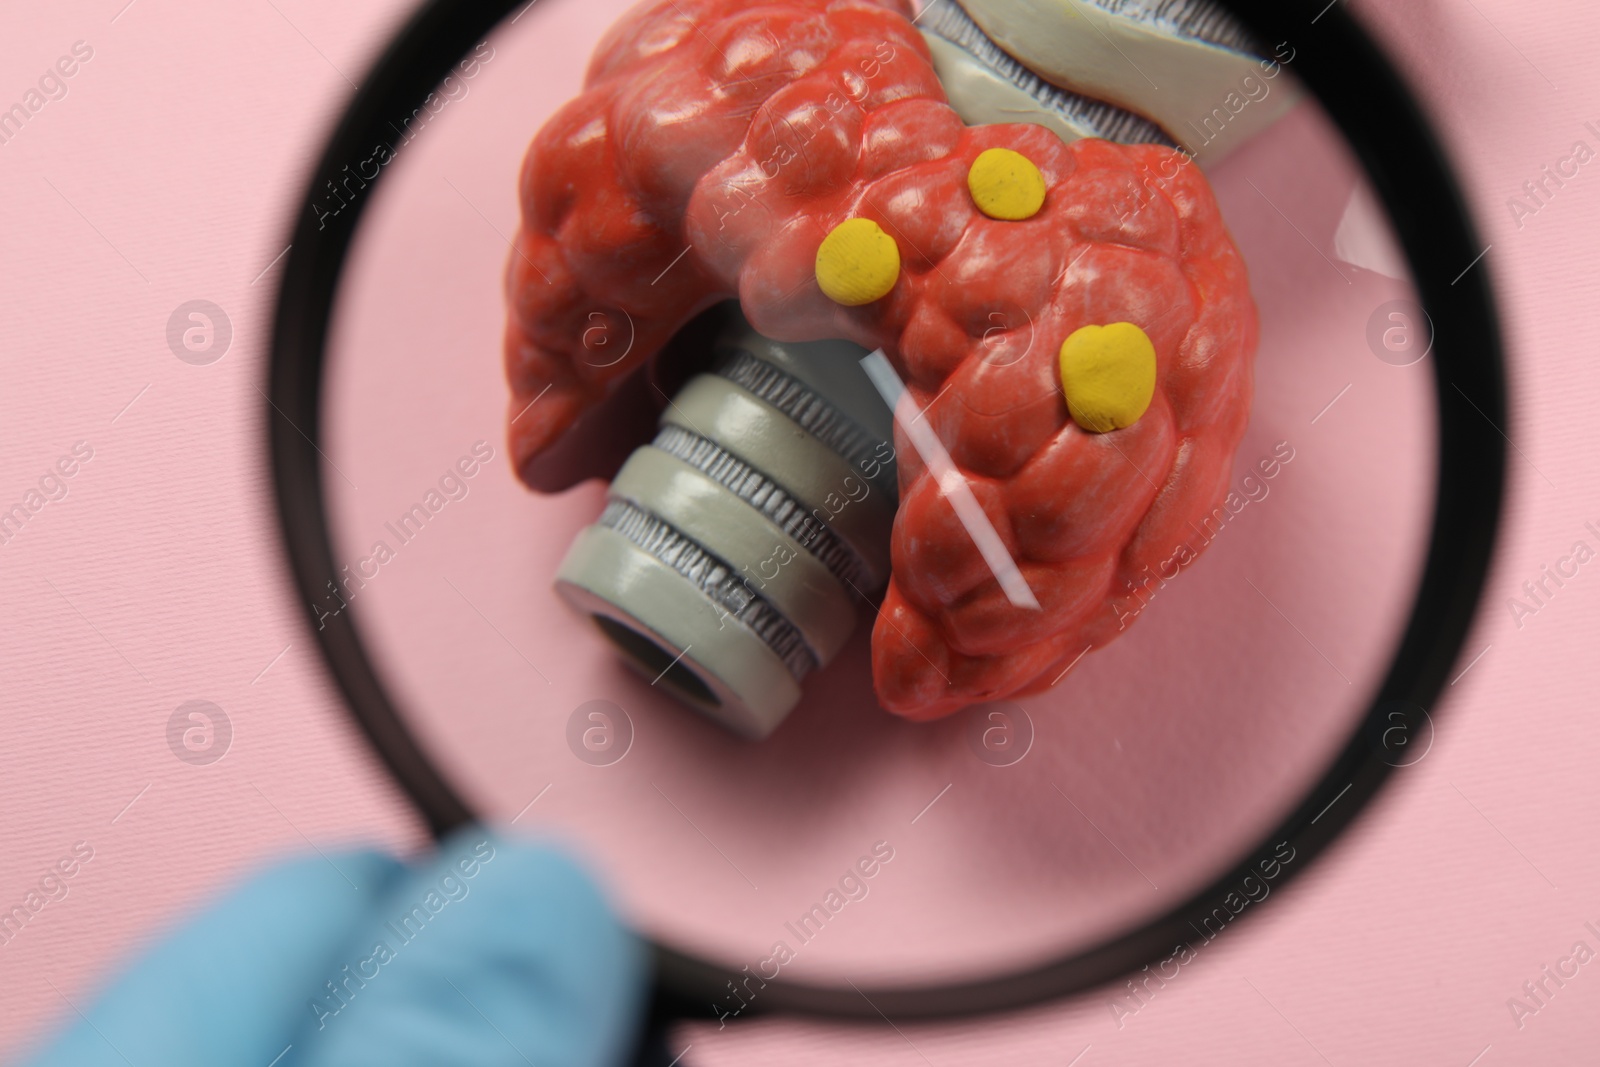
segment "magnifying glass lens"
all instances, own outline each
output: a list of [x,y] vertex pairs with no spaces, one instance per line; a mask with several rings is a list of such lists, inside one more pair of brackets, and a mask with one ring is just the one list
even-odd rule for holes
[[[360,220],[338,273],[321,369],[317,469],[333,565],[308,586],[311,613],[378,681],[357,703],[379,707],[464,812],[570,844],[610,887],[624,915],[688,972],[743,976],[741,1003],[786,986],[828,992],[973,987],[1102,952],[1156,923],[1259,853],[1220,930],[1307,862],[1291,841],[1266,840],[1319,787],[1371,712],[1422,589],[1441,466],[1434,335],[1393,228],[1350,144],[1299,80],[1296,63],[1314,41],[1261,42],[1215,3],[1031,5],[985,0],[750,8],[718,0],[542,2],[512,11],[307,209]],[[1414,764],[1432,743],[1428,709],[1408,705],[1369,748],[1380,765]]]

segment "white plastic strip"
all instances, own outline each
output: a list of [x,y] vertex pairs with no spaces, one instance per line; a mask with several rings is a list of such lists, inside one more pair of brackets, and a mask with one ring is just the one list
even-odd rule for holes
[[955,464],[929,422],[880,348],[861,359],[861,366],[893,412],[895,421],[906,434],[980,552],[1011,604],[1016,607],[1040,611],[1040,604],[972,491],[971,486]]

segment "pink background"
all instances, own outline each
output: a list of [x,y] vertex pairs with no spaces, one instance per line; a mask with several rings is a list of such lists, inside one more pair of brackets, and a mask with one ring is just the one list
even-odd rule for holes
[[[0,494],[9,506],[80,439],[95,456],[0,554],[11,592],[0,628],[5,694],[0,900],[9,908],[78,840],[92,843],[96,856],[17,938],[0,948],[0,1043],[15,1048],[72,1011],[52,988],[81,1003],[107,966],[241,871],[282,852],[374,840],[402,848],[420,839],[415,821],[342,720],[280,563],[261,438],[265,324],[300,180],[350,88],[404,10],[393,4],[245,4],[219,10],[143,0],[132,5],[68,3],[17,13],[0,71],[0,99],[15,99],[78,39],[95,55],[0,154],[7,231],[5,383],[0,389]],[[781,1021],[686,1035],[692,1062],[968,1062],[980,1058],[1026,1063],[1285,1062],[1566,1062],[1576,1059],[1599,996],[1580,975],[1519,1032],[1504,1003],[1600,918],[1600,865],[1578,845],[1600,799],[1582,773],[1599,746],[1582,728],[1594,659],[1579,652],[1600,610],[1582,575],[1517,628],[1505,599],[1587,533],[1585,383],[1574,371],[1594,345],[1592,273],[1578,256],[1600,232],[1587,168],[1519,229],[1504,201],[1582,138],[1600,76],[1587,73],[1597,17],[1580,13],[1519,21],[1520,6],[1486,0],[1470,7],[1361,8],[1422,90],[1459,161],[1491,250],[1486,261],[1502,292],[1516,390],[1511,512],[1492,591],[1463,663],[1488,648],[1451,691],[1434,747],[1315,871],[1226,938],[1119,1030],[1103,991],[1023,1014],[946,1026],[829,1026]],[[1325,383],[1285,378],[1281,394],[1266,389],[1244,457],[1271,434],[1274,410],[1291,426],[1350,381],[1395,381],[1364,349],[1365,312],[1389,297],[1378,280],[1363,277],[1365,307],[1348,317]],[[235,336],[226,358],[203,368],[180,362],[165,347],[167,315],[190,298],[213,299],[231,315]],[[208,768],[185,765],[169,752],[164,729],[174,707],[196,697],[224,707],[235,731],[227,757]],[[1300,437],[1395,446],[1377,389],[1352,394]],[[1260,186],[1326,250],[1347,191],[1333,173],[1320,191]],[[470,394],[443,447],[406,463],[400,498],[477,437],[499,439]],[[462,167],[456,184],[501,227],[515,206],[492,170]],[[1326,268],[1303,247],[1278,277],[1258,272],[1258,293]],[[1256,519],[1303,514],[1329,487],[1301,482],[1302,504],[1264,502]],[[632,913],[647,909],[597,842],[592,850]],[[488,805],[508,816],[555,774],[511,767],[535,788]],[[1240,227],[1240,242],[1290,250],[1297,237]],[[572,781],[550,792],[549,824],[570,833],[560,814]],[[1305,452],[1274,489],[1288,493],[1316,456]],[[952,855],[959,837],[926,844],[925,864]],[[652,752],[641,731],[639,759],[615,767],[645,775]],[[812,873],[775,871],[779,884],[823,885]],[[1199,570],[1169,595],[1201,597]],[[1219,196],[1244,195],[1221,175]],[[925,819],[915,830],[955,833]],[[1304,589],[1287,600],[1322,603]]]

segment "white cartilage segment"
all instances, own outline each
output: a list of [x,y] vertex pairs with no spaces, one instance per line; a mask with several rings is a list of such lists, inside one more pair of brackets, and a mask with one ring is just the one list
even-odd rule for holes
[[749,562],[748,577],[786,618],[801,630],[821,662],[834,658],[855,624],[855,596],[837,582],[822,563],[774,523],[749,508],[736,494],[681,460],[657,448],[638,449],[611,482],[611,495],[628,500],[664,520],[721,560]]
[[[1141,3],[1079,0],[963,0],[932,0],[921,23],[926,38],[970,21],[1002,52],[1047,83],[1150,119],[1203,165],[1212,164],[1275,122],[1298,101],[1300,93],[1292,79],[1284,79],[1280,62],[1177,33],[1166,21],[1152,17]],[[1049,104],[1024,91],[1006,95],[994,86],[1004,75],[978,76],[970,68],[992,66],[973,56],[958,67],[949,47],[935,53],[942,79],[946,67],[960,72],[946,87],[952,104],[967,122],[1032,121],[1056,130],[1064,123]],[[1098,134],[1119,141],[1150,139],[1141,135],[1126,137],[1113,132]],[[1212,9],[1216,5],[1194,0],[1189,7]]]
[[1072,121],[1061,111],[1049,107],[965,50],[935,33],[924,30],[923,35],[934,61],[934,68],[951,104],[967,125],[974,126],[996,123],[1028,122],[1047,127],[1067,142],[1097,135],[1092,129]]
[[576,536],[556,576],[555,589],[577,612],[589,616],[651,687],[674,696],[744,737],[768,736],[800,700],[802,679],[833,661],[858,625],[858,607],[888,580],[897,484],[891,413],[857,363],[866,350],[844,341],[778,343],[756,333],[730,303],[715,313],[724,320],[712,340],[706,366],[669,400],[653,441],[635,450],[613,479],[602,514]]

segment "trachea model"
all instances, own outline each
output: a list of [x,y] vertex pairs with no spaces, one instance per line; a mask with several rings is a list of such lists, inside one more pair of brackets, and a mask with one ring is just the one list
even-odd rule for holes
[[882,597],[872,635],[873,686],[884,708],[915,721],[1048,687],[1087,650],[1107,644],[1134,620],[1155,587],[1195,560],[1225,493],[1249,411],[1257,322],[1244,265],[1198,166],[1279,114],[1292,93],[1240,96],[1280,70],[1209,4],[1148,0],[937,0],[919,17],[906,2],[858,0],[664,0],[641,5],[611,29],[592,58],[584,91],[552,117],[531,143],[521,177],[522,224],[507,271],[510,453],[527,484],[552,489],[540,463],[605,413],[691,319],[705,336],[702,371],[672,398],[658,388],[659,432],[617,471],[603,515],[576,538],[556,586],[646,673],[741,734],[764,737],[799,699],[801,679],[837,654],[860,607]]

